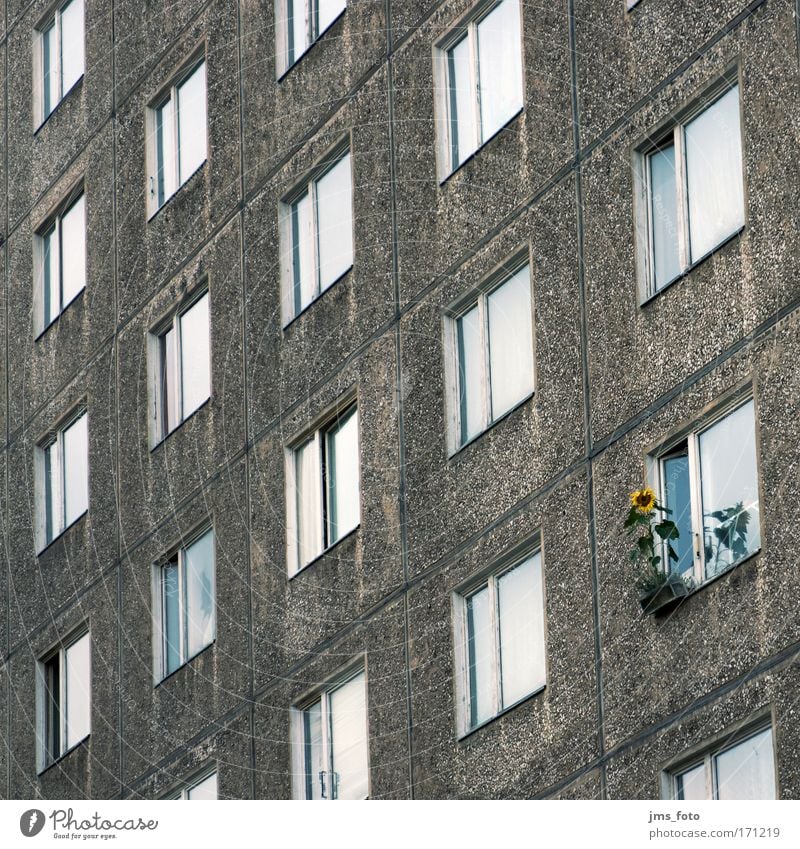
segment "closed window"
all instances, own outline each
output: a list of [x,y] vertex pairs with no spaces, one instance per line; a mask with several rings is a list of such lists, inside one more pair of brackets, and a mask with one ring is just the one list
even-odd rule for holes
[[521,700],[544,687],[546,681],[545,619],[541,552],[536,551],[509,568],[495,573],[457,594],[455,599],[456,637],[461,669],[459,680],[459,729],[462,734],[482,724]]
[[284,324],[295,317],[345,273],[353,265],[353,222],[351,160],[350,153],[346,150],[298,192],[293,193],[281,209],[281,233],[284,274]]
[[760,549],[760,507],[753,398],[706,422],[657,458],[662,502],[671,512],[670,517],[677,525],[680,535],[672,544],[678,559],[670,561],[670,570],[692,578],[698,584],[710,579]]
[[218,780],[216,771],[206,774],[191,781],[181,788],[171,793],[164,798],[171,800],[214,800],[218,799]]
[[37,471],[39,519],[39,541],[42,550],[88,510],[88,434],[87,415],[85,411],[57,430],[54,437],[37,448]]
[[187,307],[178,312],[152,336],[151,351],[154,367],[152,379],[154,388],[153,397],[154,401],[155,441],[162,439],[207,401],[211,393],[209,296],[207,291]]
[[149,175],[148,208],[151,216],[203,165],[207,157],[207,129],[206,62],[202,61],[170,87],[167,93],[148,110],[149,131]]
[[66,642],[39,662],[38,706],[39,728],[39,766],[41,771],[90,735],[91,690],[90,634],[85,632]]
[[732,743],[711,749],[683,767],[670,773],[670,791],[672,798],[680,800],[767,800],[776,798],[775,772],[772,729],[767,727]]
[[156,648],[156,680],[164,678],[176,670],[214,641],[216,624],[215,609],[215,555],[213,530],[209,529],[156,568],[155,581],[156,608],[158,612]]
[[449,316],[446,326],[452,374],[451,411],[452,434],[451,447],[455,449],[467,443],[532,394],[534,388],[532,304],[528,265],[524,265],[498,285],[480,294],[477,299]]
[[440,179],[444,179],[493,136],[523,108],[522,42],[519,0],[503,0],[495,3],[481,4],[476,14],[449,34],[436,49],[437,75],[437,99],[440,128]]
[[39,334],[51,324],[84,289],[86,284],[86,225],[85,196],[82,192],[72,199],[67,206],[38,231],[34,238],[36,329]]
[[355,674],[330,686],[300,708],[293,711],[294,737],[294,796],[301,799],[365,799],[369,791],[366,679],[363,669]]
[[641,228],[647,239],[642,246],[646,295],[653,295],[741,229],[745,221],[740,118],[739,85],[729,86],[710,103],[706,103],[701,111],[696,110],[642,152],[641,158],[646,226]]
[[35,98],[37,125],[41,124],[51,113],[63,98],[84,74],[85,66],[84,33],[84,0],[71,0],[58,6],[55,11],[37,30],[36,36],[35,67],[36,93]]
[[346,0],[276,0],[277,62],[277,76],[282,76],[334,22],[346,9]]
[[355,528],[360,520],[359,451],[359,430],[357,408],[353,405],[297,444],[289,452],[288,522],[289,572],[295,573]]

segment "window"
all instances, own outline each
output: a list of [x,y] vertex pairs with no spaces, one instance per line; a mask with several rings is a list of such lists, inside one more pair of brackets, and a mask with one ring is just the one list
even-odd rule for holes
[[482,293],[466,307],[455,311],[446,322],[447,345],[451,351],[451,448],[455,450],[468,442],[529,396],[534,391],[532,304],[528,265],[523,265],[499,285]]
[[34,252],[36,271],[36,325],[38,334],[48,327],[84,289],[86,284],[86,230],[85,197],[82,191],[78,196],[70,201],[68,205],[40,230],[34,237]]
[[154,443],[162,439],[184,421],[209,398],[211,393],[209,296],[207,291],[185,308],[178,312],[151,337],[151,356],[155,366],[152,378],[154,389]]
[[150,129],[149,162],[149,216],[153,215],[206,161],[207,149],[206,63],[202,61],[170,87],[167,94],[155,103],[148,111]]
[[61,645],[39,663],[38,689],[39,745],[39,766],[41,771],[90,735],[91,680],[90,634],[86,631]]
[[300,709],[293,710],[294,739],[294,798],[309,799],[365,799],[368,795],[368,746],[365,672],[362,668],[356,674],[329,687]]
[[277,77],[281,76],[298,61],[311,46],[335,21],[346,9],[346,0],[280,0],[275,4],[276,16],[277,50]]
[[335,419],[294,446],[289,453],[289,466],[288,529],[290,573],[295,573],[359,525],[360,517],[359,490],[359,441],[357,408],[353,405],[337,415]]
[[772,729],[768,727],[726,746],[708,751],[699,758],[669,775],[671,797],[678,800],[763,800],[776,798]]
[[213,529],[209,529],[156,568],[156,608],[158,612],[156,678],[160,680],[172,673],[214,641],[215,637],[215,558]]
[[541,553],[536,551],[511,567],[494,573],[455,596],[456,642],[461,663],[461,674],[458,679],[459,695],[459,730],[462,735],[477,727],[546,685],[545,620]]
[[35,98],[37,126],[43,123],[64,97],[83,76],[85,68],[84,41],[84,0],[71,0],[55,8],[55,12],[37,29],[35,59],[36,94]]
[[336,157],[332,165],[328,163],[299,193],[295,193],[281,207],[281,229],[284,288],[284,324],[288,323],[344,274],[353,265],[353,227],[351,157],[349,150]]
[[171,800],[214,800],[218,799],[218,782],[216,770],[196,779],[173,793],[169,794],[165,798]]
[[519,0],[501,0],[495,3],[481,4],[477,13],[450,33],[438,46],[436,51],[437,73],[437,104],[441,127],[439,152],[440,180],[444,179],[493,136],[523,108],[522,44]]
[[48,545],[88,510],[88,442],[87,413],[83,411],[66,425],[59,429],[51,440],[39,446],[36,453],[38,492],[40,550]]
[[642,245],[642,255],[646,260],[645,279],[647,296],[655,294],[741,229],[745,219],[739,103],[739,86],[728,84],[727,89],[699,113],[695,110],[683,121],[677,124],[655,144],[642,151],[643,180],[646,215],[646,245]]
[[694,579],[698,584],[710,579],[760,548],[760,513],[753,399],[749,400],[690,433],[668,451],[658,457],[661,501],[671,512],[670,518],[677,524],[680,536],[672,543],[679,560],[670,562],[671,570]]

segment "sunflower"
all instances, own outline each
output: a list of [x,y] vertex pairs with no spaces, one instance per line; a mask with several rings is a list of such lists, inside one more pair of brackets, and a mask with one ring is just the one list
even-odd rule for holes
[[656,495],[651,487],[646,487],[642,489],[635,491],[630,495],[632,505],[640,512],[644,514],[649,514],[656,507]]

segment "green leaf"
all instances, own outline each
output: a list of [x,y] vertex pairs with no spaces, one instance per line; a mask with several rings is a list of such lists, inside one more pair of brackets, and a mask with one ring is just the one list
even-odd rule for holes
[[670,520],[665,520],[655,525],[654,531],[664,540],[673,539],[677,539],[679,536],[679,532],[677,526]]

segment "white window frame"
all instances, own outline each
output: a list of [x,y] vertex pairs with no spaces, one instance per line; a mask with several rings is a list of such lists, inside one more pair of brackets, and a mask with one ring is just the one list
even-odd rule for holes
[[[34,109],[34,129],[38,129],[49,117],[70,92],[75,88],[85,75],[85,22],[86,18],[84,0],[66,0],[60,2],[39,22],[34,31],[33,57]],[[64,88],[61,56],[62,48],[61,21],[62,11],[73,2],[80,4],[82,11],[82,24],[84,59],[84,66],[81,74],[65,92]],[[52,26],[55,30],[56,55],[53,59],[53,68],[51,72],[56,75],[58,96],[48,112],[45,112],[44,71],[44,36]]]
[[179,788],[170,792],[161,798],[165,800],[174,800],[191,801],[190,797],[190,793],[201,784],[213,776],[216,778],[217,794],[217,800],[219,797],[219,774],[215,765],[212,769],[208,769],[189,780]]
[[[721,569],[713,575],[706,577],[705,549],[703,534],[697,530],[704,527],[702,511],[702,484],[699,443],[700,436],[705,432],[745,405],[752,403],[753,407],[755,430],[753,436],[755,442],[757,483],[759,491],[759,523],[763,514],[761,507],[761,473],[759,459],[755,395],[751,391],[735,394],[733,399],[721,404],[695,421],[691,427],[681,432],[679,437],[671,439],[654,454],[648,456],[649,475],[661,504],[666,504],[666,476],[664,470],[664,461],[674,456],[677,449],[686,442],[688,459],[691,509],[693,565],[687,575],[693,579],[695,586],[701,586],[734,568],[760,551],[760,547]],[[661,544],[662,569],[668,569],[671,562],[667,556],[666,545]]]
[[[151,446],[155,447],[207,404],[212,396],[213,365],[211,306],[210,288],[206,281],[173,310],[166,319],[162,319],[148,334],[148,357],[150,365],[150,440]],[[196,408],[183,416],[182,348],[182,317],[204,297],[208,297],[209,331],[208,347],[209,351],[209,393],[207,398]],[[165,383],[165,374],[166,366],[163,360],[162,340],[171,329],[175,334],[175,354],[173,367],[166,379],[175,385],[175,402],[180,415],[174,427],[170,429],[166,417],[165,394],[167,387]]]
[[[471,159],[524,109],[525,97],[525,68],[523,2],[518,4],[521,41],[519,46],[522,76],[519,106],[502,126],[483,139],[480,115],[479,64],[476,33],[478,24],[492,12],[503,0],[481,0],[447,35],[435,44],[433,50],[435,109],[439,131],[437,135],[437,160],[438,181],[442,183]],[[469,39],[471,91],[472,95],[472,117],[476,144],[474,149],[461,163],[452,163],[452,145],[450,92],[450,77],[448,65],[448,51],[465,37]]]
[[[300,60],[344,14],[347,8],[346,1],[341,10],[324,29],[320,30],[317,19],[319,13],[314,11],[315,4],[315,0],[275,0],[276,64],[276,79],[280,79],[293,67],[297,64]],[[289,39],[288,30],[289,12],[288,8],[289,2],[302,3],[308,44],[290,60],[289,55]]]
[[[744,177],[744,137],[742,132],[740,139],[742,155],[743,216],[740,224],[710,250],[701,256],[692,258],[690,250],[689,209],[685,144],[685,127],[733,89],[737,87],[740,115],[740,134],[744,124],[741,114],[741,97],[742,87],[737,68],[726,73],[704,92],[702,96],[664,129],[653,134],[644,145],[640,145],[634,152],[634,166],[637,230],[638,271],[640,298],[642,304],[655,297],[705,260],[746,226],[747,218],[747,201]],[[650,156],[668,144],[674,145],[677,192],[679,271],[675,276],[658,287],[655,280],[654,251],[650,174]]]
[[[70,746],[66,746],[67,734],[67,694],[66,651],[83,638],[89,638],[89,676],[91,682],[92,672],[92,656],[91,633],[87,624],[83,624],[37,660],[36,669],[37,772],[42,773],[91,736],[91,721],[92,705],[91,688],[88,696],[89,732]],[[58,659],[59,673],[59,694],[58,698],[59,716],[59,752],[50,757],[50,749],[52,741],[48,738],[49,732],[48,726],[49,712],[47,676],[47,668],[56,657]]]
[[[355,200],[353,163],[349,136],[345,141],[338,143],[311,172],[310,176],[283,198],[279,208],[279,232],[282,258],[281,266],[282,310],[282,324],[284,328],[307,310],[329,289],[336,285],[353,267],[355,250],[355,240],[353,232],[353,248],[350,265],[340,275],[323,286],[320,277],[319,248],[319,221],[317,199],[317,183],[347,157],[350,161],[351,186],[350,190],[351,218],[355,222],[353,205]],[[311,232],[312,264],[314,275],[314,294],[309,304],[297,310],[295,306],[294,277],[294,255],[295,251],[292,207],[305,195],[309,195],[311,207]]]
[[[217,543],[216,534],[213,524],[204,524],[201,528],[191,533],[181,545],[172,549],[170,553],[154,564],[152,569],[153,625],[153,680],[156,685],[186,666],[190,661],[215,643],[217,634]],[[190,655],[188,647],[185,566],[186,550],[208,533],[212,535],[213,566],[212,564],[214,609],[213,614],[213,629],[210,641]],[[178,559],[178,576],[179,596],[178,600],[180,631],[180,662],[173,671],[167,671],[167,634],[165,626],[164,569]]]
[[[195,55],[174,77],[171,82],[148,106],[146,112],[146,124],[147,182],[146,191],[148,219],[154,217],[179,191],[205,164],[209,158],[208,119],[208,90],[207,61],[204,51]],[[183,83],[202,67],[204,77],[204,91],[206,99],[205,160],[182,182],[180,176],[180,144],[179,121],[180,106],[178,92]],[[158,182],[159,161],[157,133],[158,111],[169,101],[173,102],[172,117],[172,129],[173,149],[172,154],[174,190],[168,194],[165,188],[164,199],[159,203]]]
[[[461,738],[490,723],[498,717],[546,689],[549,677],[549,669],[547,645],[547,605],[545,567],[542,544],[538,536],[533,540],[525,543],[509,552],[487,569],[458,586],[452,593],[453,619],[453,632],[457,673],[455,677],[456,721],[457,736]],[[502,680],[500,650],[500,616],[497,589],[499,579],[538,554],[540,558],[542,594],[543,605],[544,655],[545,662],[544,681],[512,704],[502,705]],[[470,708],[470,691],[471,687],[468,648],[468,636],[467,605],[468,599],[487,586],[493,633],[493,648],[491,660],[493,687],[493,703],[491,715],[475,725],[471,725]]]
[[[326,776],[331,775],[332,747],[330,727],[330,711],[329,702],[331,694],[361,674],[364,674],[365,736],[367,755],[367,780],[368,794],[364,798],[369,798],[371,787],[371,771],[369,753],[369,682],[365,658],[361,657],[358,661],[349,663],[344,672],[339,673],[291,707],[291,722],[293,798],[297,800],[307,800],[305,781],[306,771],[304,713],[319,700],[321,702],[322,748],[325,754]],[[330,780],[325,781],[326,794],[322,799],[328,801],[338,801],[329,794]]]

